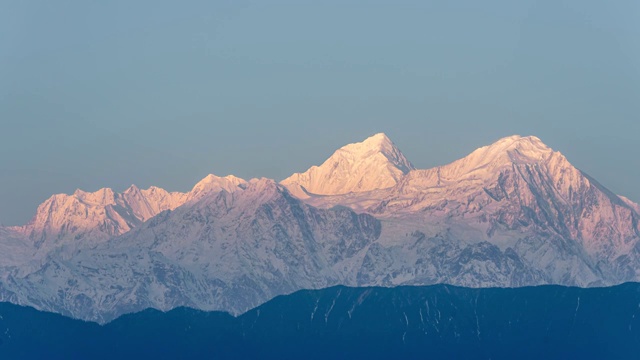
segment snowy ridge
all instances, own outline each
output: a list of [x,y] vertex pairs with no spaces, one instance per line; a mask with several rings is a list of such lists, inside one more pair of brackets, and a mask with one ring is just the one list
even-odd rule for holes
[[602,286],[640,280],[640,206],[615,194],[570,164],[566,158],[534,137],[510,136],[450,164],[427,170],[416,169],[384,134],[377,134],[360,143],[348,145],[335,152],[325,163],[279,183],[269,179],[242,180],[236,177],[209,175],[187,193],[172,193],[153,187],[144,191],[133,186],[121,194],[105,188],[93,193],[78,191],[71,195],[55,195],[40,206],[33,221],[22,227],[0,228],[0,299],[104,323],[118,315],[150,307],[165,310],[180,306],[240,313],[274,297],[301,289],[337,285],[364,286],[424,285],[442,283],[474,287],[513,287],[544,284]]
[[210,194],[222,191],[230,192],[234,192],[247,183],[245,180],[232,175],[221,177],[211,174],[210,174],[196,184],[190,192],[186,196],[186,201],[191,201],[198,200]]
[[222,191],[169,212],[164,212],[125,235],[116,237],[93,248],[85,249],[62,261],[55,256],[39,269],[19,279],[10,275],[3,280],[0,296],[5,300],[51,310],[75,317],[103,322],[111,320],[127,312],[139,311],[149,307],[166,310],[179,306],[188,306],[201,309],[229,311],[236,314],[248,310],[275,296],[305,288],[319,288],[343,283],[355,264],[351,260],[361,258],[368,245],[377,239],[380,233],[380,223],[370,215],[357,215],[349,210],[321,210],[305,204],[291,196],[285,188],[269,179],[252,179],[245,187],[233,192]]
[[281,182],[295,195],[301,198],[307,198],[309,193],[321,195],[335,195],[356,192],[362,192],[390,187],[394,185],[408,172],[414,168],[411,164],[385,134],[380,133],[374,135],[359,143],[347,145],[339,149],[321,165],[312,167],[304,173],[296,173]]
[[62,194],[53,195],[39,206],[35,216],[28,225],[17,227],[12,227],[11,230],[28,237],[38,249],[43,248],[40,253],[45,254],[53,249],[64,245],[69,250],[94,245],[115,236],[122,235],[165,210],[172,210],[190,201],[195,201],[209,194],[224,190],[230,192],[247,182],[234,176],[220,177],[208,175],[188,193],[172,192],[153,186],[148,189],[140,189],[133,184],[124,192],[118,193],[109,188],[104,188],[94,192],[88,192],[78,189],[72,195]]
[[[545,282],[581,286],[603,285],[636,280],[640,277],[640,236],[638,206],[615,195],[570,164],[564,156],[548,147],[535,137],[512,136],[498,141],[492,145],[478,149],[466,157],[450,164],[432,169],[411,171],[390,189],[346,196],[309,198],[308,202],[316,206],[325,207],[344,205],[389,221],[402,223],[407,230],[412,228],[427,237],[443,238],[453,243],[462,242],[488,244],[517,255],[523,263],[540,270]],[[417,263],[410,252],[397,257],[406,261],[394,261],[393,267],[416,269]]]

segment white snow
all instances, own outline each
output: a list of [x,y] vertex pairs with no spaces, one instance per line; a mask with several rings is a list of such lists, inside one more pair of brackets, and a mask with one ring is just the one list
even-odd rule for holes
[[323,195],[333,195],[367,191],[386,188],[395,185],[404,174],[413,169],[413,166],[385,134],[380,133],[370,137],[362,142],[347,145],[339,149],[321,165],[312,167],[304,173],[296,173],[281,182],[295,195],[301,198],[309,197],[307,193]]
[[91,320],[107,321],[121,314],[150,307],[166,310],[180,305],[207,310],[226,310],[236,314],[276,296],[302,289],[337,285],[366,286],[420,285],[446,283],[472,287],[553,284],[593,286],[640,280],[639,205],[613,194],[570,164],[565,157],[533,137],[510,136],[454,162],[434,169],[416,170],[384,134],[377,134],[362,142],[340,148],[323,164],[278,183],[265,178],[246,181],[236,177],[208,175],[187,193],[171,192],[155,187],[142,190],[133,185],[121,194],[107,188],[92,193],[78,190],[71,195],[56,194],[40,205],[33,220],[25,226],[0,229],[0,299]]

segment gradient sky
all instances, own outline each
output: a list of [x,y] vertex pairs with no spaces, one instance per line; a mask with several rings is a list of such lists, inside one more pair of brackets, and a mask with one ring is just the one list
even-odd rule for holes
[[615,192],[640,202],[640,3],[636,0],[602,1],[473,1],[242,1],[31,1],[3,0],[0,9],[0,224],[13,225],[29,221],[38,204],[54,193],[112,187],[120,192],[133,183],[145,188],[153,184],[171,190],[186,191],[207,174],[281,178],[320,163],[338,147],[384,131],[418,168],[445,164],[499,138],[515,134],[537,136]]

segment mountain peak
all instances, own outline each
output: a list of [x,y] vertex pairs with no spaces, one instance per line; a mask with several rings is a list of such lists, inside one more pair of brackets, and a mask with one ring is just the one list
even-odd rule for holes
[[286,191],[283,186],[271,179],[263,178],[254,178],[240,183],[244,186],[236,186],[235,188],[221,189],[209,192],[205,195],[196,198],[197,201],[188,203],[197,207],[210,207],[230,209],[230,208],[237,207],[244,209],[254,209],[260,205],[280,197]]
[[222,177],[213,174],[209,174],[195,185],[194,188],[195,189],[207,186],[213,184],[220,186],[227,185],[232,185],[236,186],[242,183],[246,183],[245,180],[232,175],[229,175]]
[[260,178],[254,178],[248,181],[245,192],[249,193],[253,192],[258,193],[269,193],[280,192],[281,187],[278,183],[271,179],[262,177]]
[[430,169],[411,171],[399,184],[396,190],[403,195],[421,193],[430,188],[429,196],[423,199],[432,205],[438,201],[450,201],[454,198],[463,203],[468,200],[464,198],[470,194],[482,193],[494,187],[503,188],[506,174],[510,174],[518,178],[522,177],[539,176],[543,177],[548,184],[553,184],[567,199],[574,190],[586,186],[589,182],[578,169],[571,165],[561,153],[555,151],[546,145],[538,137],[514,135],[502,138],[490,145],[481,147],[464,157],[449,164]]
[[130,187],[125,190],[123,194],[138,194],[140,193],[140,189],[134,184],[133,183]]
[[211,193],[216,193],[224,190],[228,192],[232,192],[238,189],[239,186],[246,183],[246,181],[233,175],[229,175],[224,177],[220,177],[213,174],[209,174],[195,185],[187,197],[189,202],[194,199],[199,199]]
[[102,188],[94,192],[87,192],[80,189],[76,189],[72,196],[77,199],[81,201],[86,203],[97,204],[101,204],[105,205],[114,203],[116,194],[111,188]]
[[349,144],[342,147],[336,152],[344,152],[349,153],[354,160],[362,160],[380,153],[386,157],[391,163],[405,173],[414,168],[413,165],[409,162],[395,145],[384,133],[378,133],[371,136],[361,142]]
[[528,136],[512,135],[514,136],[505,137],[486,147],[493,150],[500,150],[504,151],[517,150],[522,152],[526,152],[530,154],[537,153],[547,154],[554,151],[535,136]]
[[490,145],[479,148],[467,156],[446,166],[451,171],[458,174],[472,172],[482,169],[491,169],[503,166],[510,166],[513,164],[530,164],[537,163],[549,159],[553,154],[560,155],[541,141],[538,137],[532,136],[526,136],[514,135],[508,137],[502,138]]
[[414,168],[392,141],[383,133],[378,133],[360,142],[346,145],[337,150],[321,166],[314,166],[303,173],[296,173],[281,182],[295,195],[302,198],[308,198],[310,194],[327,195],[345,194],[355,192],[363,192],[391,187],[395,185],[402,176]]
[[385,133],[378,133],[369,137],[360,143],[361,144],[369,146],[367,147],[377,148],[381,149],[382,148],[393,145],[392,141],[389,138]]

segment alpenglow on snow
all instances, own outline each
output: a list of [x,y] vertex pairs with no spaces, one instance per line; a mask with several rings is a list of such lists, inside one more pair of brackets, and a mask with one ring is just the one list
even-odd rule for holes
[[509,136],[452,163],[430,169],[416,169],[385,134],[377,134],[361,142],[345,146],[320,165],[293,175],[280,183],[267,179],[208,176],[187,193],[170,192],[154,187],[144,190],[133,186],[121,194],[110,189],[54,195],[40,206],[33,220],[24,226],[0,228],[0,300],[104,323],[121,315],[151,307],[163,310],[184,306],[205,310],[224,310],[238,315],[280,294],[339,285],[364,286],[428,285],[442,283],[473,287],[514,287],[544,284],[556,284],[586,287],[610,285],[640,280],[640,217],[637,204],[616,195],[569,163],[561,153],[554,151],[536,137]]

